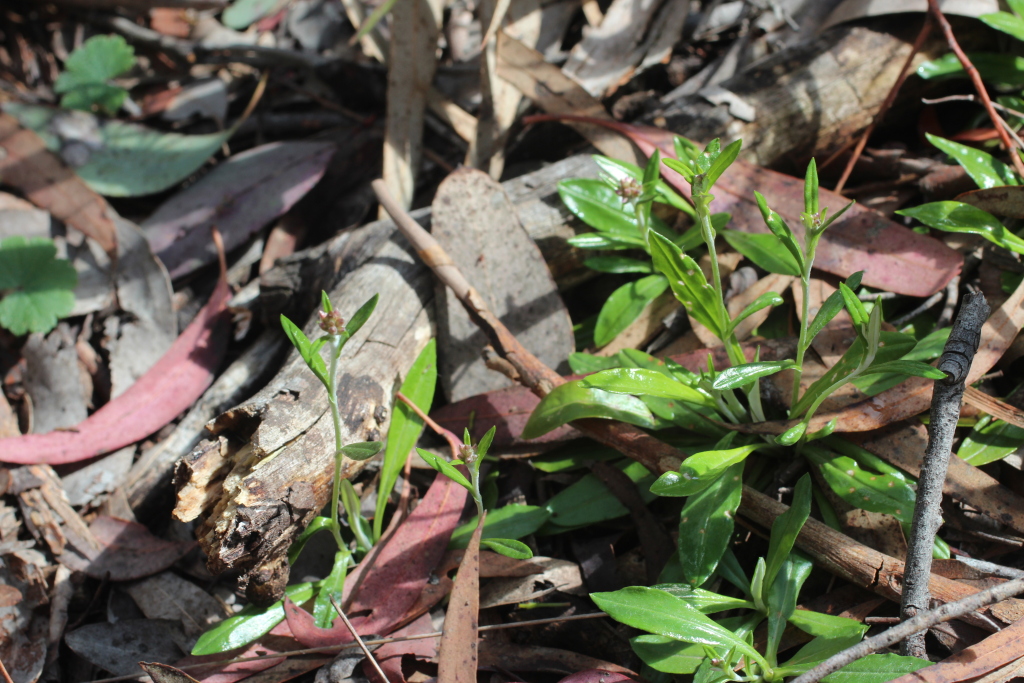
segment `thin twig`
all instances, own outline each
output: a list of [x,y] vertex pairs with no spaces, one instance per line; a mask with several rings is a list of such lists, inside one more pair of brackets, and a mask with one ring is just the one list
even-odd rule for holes
[[[232,664],[311,654],[332,653],[357,649],[355,645],[330,645],[247,657],[239,657],[216,661],[181,666],[177,668],[183,671],[188,671]],[[550,624],[559,622],[608,617],[606,612],[595,612],[591,613],[538,619],[518,622],[480,626],[478,630],[481,632]],[[442,631],[428,633],[388,638],[373,639],[363,641],[368,647],[406,641],[442,637]],[[119,683],[123,681],[140,681],[149,677],[139,674],[132,674],[89,681],[88,683]],[[6,683],[14,683],[8,679]]]
[[912,619],[904,621],[882,633],[867,639],[837,654],[796,678],[790,683],[815,683],[830,674],[853,662],[896,643],[916,632],[925,630],[933,626],[956,618],[990,604],[996,603],[1024,592],[1024,579],[1016,579],[971,595],[961,600],[945,604],[931,611],[921,613]]
[[0,674],[2,674],[5,683],[14,683],[6,668],[0,659]]
[[968,557],[958,556],[956,560],[981,571],[1004,578],[1011,579],[1017,579],[1024,578],[1024,570],[1022,570]]
[[[908,547],[901,600],[901,617],[911,619],[919,612],[925,611],[929,605],[928,587],[934,538],[941,524],[941,504],[945,479],[955,431],[960,412],[965,382],[980,341],[981,329],[989,314],[989,307],[982,294],[973,292],[966,295],[938,364],[938,369],[947,373],[947,378],[935,381],[930,412],[929,439],[918,484],[911,536]],[[905,641],[901,647],[902,654],[924,658],[925,654],[924,633],[918,633]]]
[[354,628],[350,621],[336,601],[332,594],[329,598],[336,611],[354,638],[356,642],[367,658],[372,664],[375,670],[380,677],[383,683],[388,683],[389,680],[382,670],[377,661],[361,637]]
[[959,297],[959,290],[960,276],[956,274],[947,285],[946,290],[946,302],[942,311],[936,323],[935,328],[940,329],[946,326],[952,321]]
[[955,54],[973,83],[974,87],[996,129],[1004,146],[1019,177],[1024,178],[1024,165],[1017,148],[1013,143],[1003,124],[1002,119],[994,108],[977,68],[973,65],[958,43],[953,33],[952,28],[939,6],[938,0],[929,0],[929,7],[932,15],[940,26],[950,48]]
[[892,321],[893,325],[898,328],[931,308],[944,298],[946,294],[944,290],[934,294],[916,308],[904,315]]
[[926,14],[922,27],[902,68],[900,73],[870,124],[861,136],[843,172],[834,189],[840,195],[857,161],[861,155],[870,137],[891,106],[909,74],[914,58],[921,49],[931,32],[932,26],[931,16]]
[[458,436],[449,430],[441,426],[431,418],[418,406],[400,391],[396,392],[396,398],[404,403],[433,430],[439,435],[445,438],[452,452],[453,459],[458,459],[462,443]]
[[[978,98],[974,95],[970,94],[961,94],[959,95],[951,95],[932,99],[922,98],[920,103],[930,105],[958,101],[976,102]],[[1004,113],[1024,119],[1024,113],[1001,104],[997,102],[992,102],[992,106],[996,109]]]

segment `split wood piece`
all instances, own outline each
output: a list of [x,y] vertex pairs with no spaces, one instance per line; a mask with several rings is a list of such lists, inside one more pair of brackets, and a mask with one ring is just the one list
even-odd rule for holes
[[[807,553],[816,564],[838,577],[865,588],[896,603],[900,600],[904,563],[860,543],[812,518],[807,520],[796,541],[796,547]],[[767,528],[789,507],[745,485],[739,511],[741,515]],[[968,586],[934,574],[930,576],[929,589],[933,598],[942,602],[954,602],[978,591]],[[962,620],[991,632],[998,630],[1001,625],[988,616],[988,608],[963,615]]]
[[[249,598],[260,605],[278,600],[288,580],[287,548],[329,499],[334,466],[334,434],[325,390],[294,350],[277,375],[253,398],[219,416],[209,428],[219,439],[203,442],[177,465],[175,474],[178,497],[175,517],[184,521],[205,516],[196,533],[213,573],[235,570],[243,572]],[[348,316],[376,293],[381,301],[368,322],[347,344],[339,364],[342,440],[346,443],[381,439],[389,423],[393,388],[432,335],[430,316],[433,290],[430,274],[408,250],[387,239],[392,234],[377,227],[374,234],[361,234],[361,247],[377,244],[379,248],[357,254],[363,264],[351,272],[329,293],[335,308]],[[365,463],[345,459],[345,477],[355,476]],[[308,335],[316,336],[317,318],[314,314],[304,327]]]
[[[384,182],[376,179],[372,185],[381,203],[398,225],[403,234],[413,245],[418,255],[442,282],[453,291],[468,313],[488,338],[493,348],[508,365],[508,374],[515,377],[538,396],[543,397],[556,387],[565,382],[564,378],[541,362],[527,350],[492,312],[433,237],[428,233],[400,207],[390,195]],[[677,469],[681,461],[681,452],[633,426],[609,420],[586,419],[574,421],[573,426],[597,441],[610,446],[643,464],[653,472],[663,472]]]
[[49,465],[30,465],[10,470],[10,482],[7,492],[17,495],[27,529],[38,542],[45,545],[58,560],[73,548],[83,555],[92,556],[104,549],[101,543],[96,539],[86,523],[71,506],[64,492],[60,478]]
[[[987,473],[951,454],[946,480],[942,492],[955,500],[962,501],[1019,533],[1024,533],[1024,498],[1005,487]],[[862,447],[916,477],[920,475],[924,455],[927,445],[927,431],[924,425],[902,423],[871,434],[858,442]]]
[[[906,621],[929,608],[927,579],[930,575],[933,543],[941,524],[941,505],[945,481],[966,380],[981,339],[981,329],[989,313],[989,307],[980,291],[966,294],[937,366],[947,377],[934,383],[930,415],[929,438],[917,487],[911,536],[908,546],[906,572],[901,603],[901,618]],[[927,653],[922,632],[910,636],[901,644],[901,653],[906,656],[924,657]]]
[[[449,175],[438,188],[432,207],[432,234],[463,274],[480,285],[478,292],[489,307],[546,366],[562,369],[574,348],[572,323],[541,253],[520,225],[511,202],[499,184],[482,171],[464,168]],[[437,295],[438,334],[443,351],[439,359],[440,380],[449,402],[508,386],[511,380],[488,368],[481,357],[482,335],[451,290],[439,285]]]

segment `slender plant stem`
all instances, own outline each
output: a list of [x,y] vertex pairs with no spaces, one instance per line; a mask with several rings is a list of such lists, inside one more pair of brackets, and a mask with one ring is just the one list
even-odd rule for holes
[[929,0],[929,9],[942,31],[950,48],[958,58],[971,81],[1002,142],[1019,177],[1024,178],[1024,165],[1016,145],[1012,141],[1003,124],[1002,119],[996,111],[988,94],[979,72],[961,48],[953,33],[952,28],[942,11],[937,0]]
[[800,397],[800,385],[802,378],[802,369],[805,353],[810,343],[807,339],[808,330],[810,323],[808,319],[809,313],[809,303],[810,277],[811,265],[808,261],[801,279],[802,289],[802,309],[801,322],[795,360],[796,366],[793,370],[793,380],[790,406],[796,406]]
[[[918,483],[911,536],[908,547],[901,600],[901,615],[906,621],[929,607],[929,584],[933,541],[941,524],[941,504],[945,479],[966,380],[980,341],[981,329],[989,313],[989,307],[980,291],[966,294],[937,367],[947,373],[946,379],[935,381],[930,412],[929,439]],[[923,632],[910,636],[900,647],[904,655],[923,657],[926,653]]]
[[934,610],[920,613],[916,616],[837,654],[791,681],[790,683],[814,683],[855,661],[894,644],[914,633],[967,614],[987,605],[1001,601],[1024,592],[1024,579],[1015,579],[968,596],[960,600],[942,605]]
[[331,525],[333,534],[340,551],[347,552],[348,548],[341,535],[339,516],[339,505],[341,496],[342,466],[343,461],[341,431],[341,421],[337,398],[337,370],[342,344],[341,335],[332,335],[329,343],[331,351],[328,378],[328,399],[333,423],[335,439],[335,468],[333,480],[333,492],[331,504]]

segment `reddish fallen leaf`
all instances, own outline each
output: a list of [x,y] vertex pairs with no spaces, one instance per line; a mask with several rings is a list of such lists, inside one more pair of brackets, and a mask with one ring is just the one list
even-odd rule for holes
[[963,142],[973,142],[977,143],[999,139],[999,132],[992,128],[978,128],[960,132],[950,137],[951,140]]
[[565,675],[572,675],[578,672],[594,669],[613,672],[634,678],[639,678],[635,672],[616,664],[567,650],[533,645],[518,645],[507,642],[497,643],[486,639],[481,642],[480,655],[480,668],[493,667],[513,671],[548,672]]
[[142,225],[152,249],[165,264],[172,278],[178,278],[217,259],[209,240],[209,231],[214,225],[221,232],[228,251],[240,246],[256,231],[278,216],[286,212],[318,182],[334,152],[336,146],[327,142],[289,142],[267,144],[231,157],[196,183],[165,202]]
[[[464,507],[467,495],[466,489],[439,473],[420,503],[399,528],[377,557],[357,587],[353,586],[355,596],[347,610],[348,615],[366,611],[370,612],[359,632],[386,634],[399,625],[417,599],[443,555]],[[346,587],[355,583],[351,577],[346,582]]]
[[[962,267],[963,256],[940,241],[914,232],[856,203],[837,224],[825,232],[819,244],[815,261],[816,268],[844,277],[865,270],[863,285],[910,296],[925,297],[943,289]],[[754,190],[760,191],[773,209],[783,216],[801,241],[804,233],[799,215],[803,212],[803,181],[737,159],[715,184],[712,211],[731,213],[733,224],[747,232],[768,233],[753,195]],[[582,122],[605,126],[625,135],[648,156],[657,148],[666,156],[675,157],[672,132],[657,128],[628,124],[609,119],[591,117],[538,115],[525,121],[561,120]],[[821,205],[833,214],[847,204],[848,200],[821,187]],[[689,186],[678,173],[663,167],[663,177],[685,196],[689,197]]]
[[73,570],[80,571],[93,578],[120,581],[135,580],[164,571],[195,547],[196,542],[169,541],[156,537],[144,526],[138,523],[106,516],[99,516],[90,525],[89,529],[102,547],[89,552],[89,556],[80,555],[69,548],[61,555],[61,562]]
[[[405,683],[405,677],[402,668],[402,661],[404,656],[412,656],[420,659],[431,660],[437,656],[437,638],[421,638],[413,640],[386,643],[373,652],[375,658],[388,679],[388,683]],[[427,634],[435,631],[429,614],[423,614],[406,626],[390,634],[391,637],[403,637]],[[379,677],[370,662],[366,661],[364,665],[364,673],[371,681]]]
[[[287,624],[293,637],[305,648],[313,648],[326,647],[354,642],[354,638],[350,630],[344,623],[340,616],[334,619],[331,627],[327,628],[318,627],[312,614],[292,602],[289,598],[284,597],[284,608]],[[351,620],[354,627],[358,629],[365,620],[357,617]]]
[[228,328],[230,320],[226,307],[230,292],[223,273],[208,302],[162,358],[125,392],[105,405],[71,430],[0,439],[0,461],[21,464],[63,464],[75,462],[113,451],[139,441],[156,432],[194,404],[213,380],[213,373],[223,357],[229,337]]
[[32,131],[21,127],[16,118],[0,111],[0,176],[5,184],[18,188],[36,205],[48,211],[56,218],[95,240],[107,254],[115,254],[117,245],[116,228],[111,216],[111,209],[105,200],[91,189],[56,155],[48,151],[42,139]]
[[970,204],[989,213],[1010,218],[1024,218],[1024,186],[1005,186],[974,190],[960,195],[955,198],[959,201]]
[[[288,661],[285,656],[265,659],[242,661],[229,664],[214,664],[232,658],[246,658],[269,655],[298,649],[298,644],[290,637],[279,637],[271,635],[262,638],[257,642],[243,648],[229,652],[202,656],[188,656],[176,662],[175,666],[179,668],[187,668],[189,675],[204,683],[235,683]],[[210,665],[196,669],[190,667],[203,664]]]
[[1024,621],[1019,621],[1004,629],[936,664],[895,679],[891,683],[954,683],[976,678],[1019,658],[1024,652]]
[[558,683],[622,683],[634,680],[621,673],[609,671],[601,669],[588,669],[565,677]]
[[478,631],[479,609],[479,545],[486,517],[486,510],[479,518],[460,565],[446,613],[438,658],[438,683],[475,683],[478,666],[479,635]]

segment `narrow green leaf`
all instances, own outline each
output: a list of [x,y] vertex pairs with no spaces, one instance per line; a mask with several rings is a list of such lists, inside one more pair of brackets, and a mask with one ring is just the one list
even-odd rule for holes
[[783,565],[790,555],[799,533],[810,514],[811,500],[811,483],[810,474],[805,474],[797,481],[791,506],[773,521],[766,563],[763,600],[767,603],[770,591]]
[[[630,639],[631,648],[643,662],[657,671],[670,674],[693,674],[707,657],[703,645],[686,643],[666,636],[648,634],[635,637]],[[722,620],[723,627],[726,620]],[[733,618],[738,623],[739,619]]]
[[423,460],[435,470],[451,479],[468,490],[472,492],[472,485],[466,477],[450,463],[442,458],[418,447],[416,450]]
[[818,636],[802,647],[795,655],[776,670],[782,676],[795,676],[805,672],[834,655],[860,642],[868,627],[864,626],[859,632],[846,637],[830,638]]
[[978,15],[978,19],[992,28],[1007,34],[1016,39],[1024,41],[1024,19],[1016,15],[1005,12],[996,12],[994,13],[984,14]]
[[371,316],[379,300],[379,295],[375,294],[356,311],[346,325],[346,332],[343,339],[347,340],[353,336],[358,332]]
[[869,321],[869,315],[863,303],[852,289],[844,283],[839,283],[839,290],[847,310],[851,316],[855,325],[860,326],[866,325]]
[[816,161],[813,157],[809,163],[805,175],[804,197],[805,209],[805,213],[813,216],[819,212],[819,183],[816,165]]
[[700,587],[715,570],[722,556],[729,546],[734,526],[734,518],[741,499],[743,462],[730,467],[709,486],[702,491],[689,497],[680,515],[679,536],[679,557],[684,574],[691,585]]
[[760,664],[767,671],[771,670],[767,662],[751,645],[684,602],[665,592],[656,589],[634,586],[613,592],[595,593],[590,596],[599,607],[617,621],[636,628],[682,641],[735,651]]
[[[252,604],[248,605],[239,613],[222,621],[199,637],[191,652],[192,656],[199,656],[217,654],[242,647],[264,636],[285,618],[283,601],[280,600],[264,608],[259,608]],[[285,590],[285,594],[289,599],[298,604],[304,603],[313,597],[314,584],[307,582],[288,586]]]
[[795,367],[795,362],[788,360],[781,361],[760,361],[729,367],[719,372],[712,385],[714,389],[721,391],[743,387],[762,377],[773,375],[785,369]]
[[[600,256],[586,259],[583,262],[586,267],[601,272],[617,274],[642,273],[651,273],[654,267],[648,262],[626,257],[614,256]],[[667,289],[667,281],[665,286]]]
[[338,614],[331,602],[331,598],[340,605],[343,599],[344,584],[348,569],[349,551],[335,553],[334,563],[331,571],[322,583],[314,602],[313,609],[314,623],[321,628],[329,628]]
[[586,387],[620,394],[645,395],[684,401],[698,405],[714,408],[715,404],[711,397],[659,371],[637,368],[617,368],[594,373],[579,381]]
[[1000,221],[990,213],[966,203],[955,201],[940,201],[898,211],[898,214],[911,217],[930,227],[947,232],[973,234],[978,235],[1001,247],[1024,255],[1024,240],[1006,229]]
[[811,445],[805,445],[804,452],[811,460],[820,466],[822,474],[834,492],[841,498],[855,507],[875,512],[892,515],[902,522],[911,523],[916,494],[907,478],[894,473],[882,474],[864,470],[855,460],[846,456],[836,456],[821,448]]
[[[547,524],[541,529],[541,533],[557,533],[625,516],[630,512],[594,474],[586,474],[581,479],[560,492],[547,501],[546,508],[551,515]],[[656,497],[647,490],[655,478],[642,464],[634,461],[625,460],[615,465],[637,485],[638,493],[645,502],[649,502]]]
[[770,272],[787,275],[797,276],[801,274],[800,263],[779,239],[774,234],[752,233],[736,230],[722,230],[722,234],[730,246],[758,266]]
[[901,359],[882,363],[872,364],[868,369],[864,371],[862,375],[872,375],[892,373],[904,376],[914,376],[940,380],[946,378],[946,373],[928,364],[918,361]]
[[751,315],[767,307],[781,305],[785,302],[782,297],[774,292],[766,292],[759,296],[747,306],[741,312],[729,325],[729,331],[732,332],[740,323]]
[[776,437],[775,442],[780,445],[787,446],[793,446],[805,435],[808,424],[807,422],[800,422]]
[[[1013,54],[973,53],[966,54],[985,81],[1002,86],[1006,85],[1018,88],[1024,85],[1024,58]],[[949,53],[940,58],[923,63],[917,70],[917,74],[924,79],[947,77],[966,77],[963,66],[955,54]]]
[[358,461],[366,460],[373,457],[383,448],[384,444],[380,442],[358,442],[341,447],[341,452],[347,458]]
[[755,199],[765,223],[772,233],[781,243],[802,271],[804,264],[804,254],[796,240],[792,230],[781,216],[776,212],[770,209],[764,196],[755,190]]
[[708,282],[696,262],[690,257],[682,253],[679,247],[654,231],[650,235],[650,249],[655,268],[666,276],[675,296],[686,308],[690,315],[704,325],[721,339],[724,335],[721,306],[712,286]]
[[322,290],[321,293],[321,298],[322,310],[327,313],[333,312],[333,307],[326,291]]
[[717,156],[705,174],[705,191],[709,191],[723,173],[736,159],[742,146],[742,140],[737,139],[725,147]]
[[988,188],[1006,185],[1016,185],[1020,182],[1010,167],[983,151],[927,133],[926,137],[931,143],[957,161],[967,172],[980,188]]
[[678,472],[667,472],[661,475],[651,487],[651,492],[661,496],[682,497],[698,493],[712,484],[726,469],[744,460],[761,446],[756,444],[725,450],[713,450],[701,452],[688,457],[681,465]]
[[850,664],[838,671],[823,678],[821,683],[884,683],[931,665],[931,661],[911,657],[907,657],[894,654],[872,654]]
[[867,628],[862,622],[849,618],[826,614],[809,610],[797,609],[789,617],[790,622],[804,632],[816,637],[833,638],[843,638],[866,632]]
[[[493,510],[488,511],[482,533],[482,539],[499,538],[519,539],[534,533],[541,528],[551,515],[547,508],[528,505],[510,504]],[[452,533],[448,547],[452,549],[466,548],[479,519],[475,514],[470,520],[456,528]]]
[[[594,162],[614,181],[618,182],[623,178],[628,177],[638,181],[642,179],[643,171],[639,166],[615,159],[599,155],[593,155]],[[665,203],[693,217],[695,213],[692,205],[663,180],[659,180],[656,187],[657,191],[655,201]]]
[[642,400],[630,395],[610,392],[584,385],[583,380],[569,381],[555,388],[548,396],[544,397],[534,410],[523,429],[522,438],[529,440],[543,435],[573,420],[587,418],[603,418],[624,421],[637,426],[651,428],[655,424],[653,415]]
[[965,438],[957,453],[958,457],[977,467],[1000,460],[1014,452],[1024,444],[1024,429],[1005,422],[1001,420],[993,420],[983,423],[979,422]]
[[515,559],[523,560],[533,558],[532,550],[525,544],[517,540],[492,538],[490,539],[481,539],[480,544],[502,555]]
[[766,603],[768,610],[768,641],[766,647],[766,655],[770,662],[776,662],[779,645],[788,620],[795,610],[799,593],[801,588],[813,569],[813,563],[799,552],[792,552],[788,556],[779,571],[768,592]]
[[749,590],[753,599],[756,610],[763,613],[767,613],[767,608],[763,601],[764,587],[765,585],[764,580],[767,566],[764,557],[759,557],[756,563],[754,574],[750,582]]
[[670,584],[658,584],[651,587],[667,592],[683,601],[704,614],[711,614],[733,609],[753,609],[753,603],[747,600],[726,596],[682,583],[672,583]]
[[484,435],[476,445],[476,451],[480,459],[486,457],[493,441],[496,431],[496,426],[492,426]]
[[594,333],[594,341],[597,346],[604,346],[610,342],[640,316],[644,309],[668,288],[668,282],[662,274],[654,274],[626,284],[616,289],[608,298],[599,313]]
[[318,532],[322,530],[330,530],[332,526],[330,518],[323,516],[316,516],[289,548],[288,559],[289,564],[293,565],[300,555],[309,539]]
[[620,366],[615,357],[607,357],[599,356],[582,352],[575,352],[569,355],[568,361],[570,368],[574,374],[588,374],[607,369],[611,369]]
[[618,250],[637,249],[645,249],[646,245],[641,237],[627,237],[620,235],[593,233],[585,233],[568,238],[566,243],[580,249]]
[[623,201],[607,183],[598,179],[572,179],[559,181],[558,188],[559,195],[567,209],[583,222],[598,231],[616,236],[632,238],[642,243],[642,235],[633,211],[625,206]]

